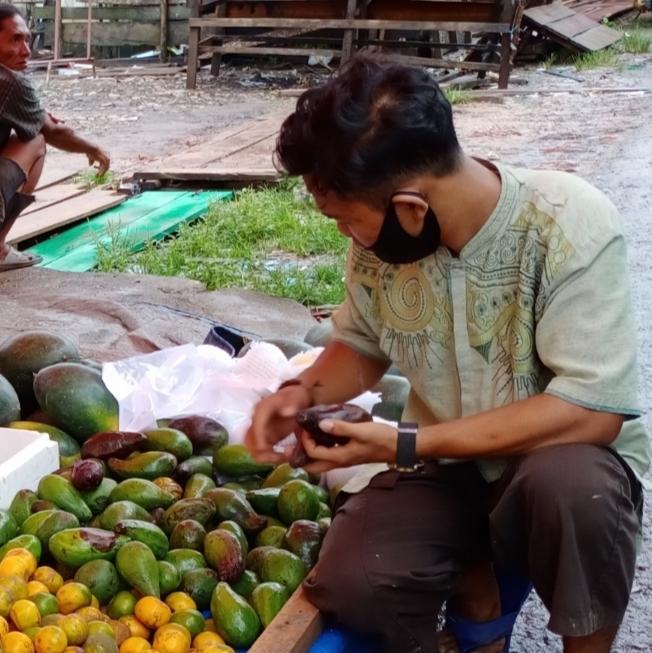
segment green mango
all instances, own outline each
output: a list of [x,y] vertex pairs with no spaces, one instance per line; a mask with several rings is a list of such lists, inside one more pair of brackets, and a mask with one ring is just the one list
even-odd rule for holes
[[201,498],[205,492],[216,487],[215,483],[211,477],[200,473],[198,473],[191,476],[186,482],[183,495],[184,498]]
[[167,427],[177,429],[183,432],[189,438],[193,445],[195,455],[212,455],[213,450],[222,446],[228,442],[228,433],[224,427],[218,422],[210,418],[193,415],[172,419],[166,425]]
[[100,559],[96,559],[83,564],[75,573],[74,580],[87,586],[91,591],[92,595],[96,597],[102,606],[107,605],[120,588],[120,578],[116,569],[111,561]]
[[151,481],[140,478],[131,478],[121,482],[112,490],[109,498],[112,503],[116,501],[127,500],[139,505],[147,510],[152,510],[159,507],[166,508],[172,505],[175,501],[175,497],[171,494],[163,490]]
[[88,528],[87,527],[65,529],[54,534],[49,541],[49,551],[57,561],[73,568],[77,568],[93,560],[112,560],[121,546],[128,542],[129,538],[101,529]]
[[255,588],[259,583],[259,579],[255,572],[249,569],[245,569],[241,576],[235,582],[231,583],[232,589],[245,598],[249,600],[252,593]]
[[21,533],[33,535],[39,539],[43,547],[47,548],[50,538],[56,533],[66,529],[80,527],[79,521],[74,514],[62,510],[52,509],[50,510],[44,510],[33,514],[24,521],[21,527]]
[[319,510],[314,520],[318,522],[321,518],[329,518],[333,515],[331,509],[328,504],[320,501],[319,506]]
[[117,458],[108,458],[108,465],[112,472],[120,478],[133,478],[153,480],[159,477],[169,477],[177,466],[177,460],[175,456],[170,453],[157,451],[147,451],[149,452],[137,453],[124,460]]
[[188,594],[195,602],[200,610],[204,611],[209,607],[212,594],[219,580],[218,574],[213,569],[205,568],[190,569],[184,573],[181,581],[180,590]]
[[300,519],[315,520],[320,510],[320,500],[314,485],[302,480],[292,480],[283,485],[278,497],[277,507],[279,516],[284,523],[289,526],[292,522]]
[[166,555],[164,560],[174,565],[182,577],[188,570],[204,568],[208,567],[206,560],[201,552],[191,549],[171,549]]
[[303,468],[299,467],[294,468],[288,463],[282,463],[269,473],[269,474],[265,479],[262,486],[263,488],[274,487],[280,487],[290,480],[298,479],[301,480],[309,481],[309,475]]
[[174,455],[177,461],[182,461],[187,459],[193,455],[193,447],[189,438],[181,431],[173,428],[164,427],[144,432],[147,438],[143,448],[147,451],[151,451],[166,452]]
[[122,500],[110,504],[99,516],[99,522],[102,528],[113,531],[117,523],[127,519],[134,519],[149,522],[153,521],[151,515],[141,506],[131,501]]
[[158,560],[159,580],[161,594],[163,597],[179,588],[181,581],[181,576],[176,567],[169,562],[162,560]]
[[214,503],[218,515],[221,520],[232,520],[236,522],[247,532],[257,532],[266,526],[266,519],[256,513],[249,502],[237,491],[224,488],[216,488],[206,492],[203,499],[209,499]]
[[225,529],[215,529],[207,534],[204,543],[204,556],[210,567],[214,569],[218,574],[219,578],[227,582],[232,582],[238,579],[245,569],[245,561],[241,545],[237,537]]
[[19,527],[15,519],[9,511],[0,510],[0,546],[3,545],[19,533]]
[[83,653],[119,653],[119,649],[115,638],[104,632],[97,632],[88,636],[83,645]]
[[244,557],[246,558],[249,548],[247,536],[241,526],[232,520],[225,520],[218,524],[217,528],[227,530],[237,537],[240,543]]
[[229,645],[236,648],[247,648],[253,644],[261,629],[261,622],[253,607],[241,596],[234,591],[227,582],[219,582],[213,592],[210,607],[216,631],[225,641]]
[[171,548],[175,549],[180,548],[187,548],[202,551],[206,534],[206,530],[202,524],[195,520],[191,519],[187,519],[177,523],[170,536],[169,543]]
[[316,563],[322,540],[322,534],[320,526],[316,521],[302,520],[297,520],[291,524],[287,530],[283,543],[284,547],[299,557],[308,567],[312,567]]
[[110,504],[110,494],[117,485],[115,480],[105,476],[97,487],[91,490],[80,492],[82,498],[95,516],[100,513]]
[[11,539],[0,548],[0,561],[9,550],[17,548],[24,548],[28,550],[33,554],[37,561],[39,561],[42,553],[42,546],[40,541],[36,536],[27,534],[19,535]]
[[39,498],[46,500],[52,501],[56,506],[73,514],[83,523],[89,521],[93,515],[90,509],[84,501],[80,493],[68,479],[56,474],[47,474],[39,482],[37,491]]
[[309,568],[299,557],[289,551],[273,548],[263,555],[259,575],[262,581],[278,582],[284,585],[292,592],[302,583],[308,572]]
[[290,592],[287,587],[279,583],[273,582],[262,582],[253,589],[250,601],[259,617],[264,628],[266,628],[278,613],[290,597]]
[[264,559],[268,554],[268,553],[277,549],[278,548],[267,545],[263,546],[258,546],[250,550],[246,558],[246,568],[252,571],[260,578],[262,570],[262,564]]
[[331,526],[331,517],[325,517],[318,519],[318,521],[317,522],[320,528],[323,537]]
[[37,432],[46,434],[50,440],[57,443],[60,459],[73,457],[80,453],[80,447],[77,441],[65,432],[54,426],[38,422],[30,421],[15,421],[7,424],[7,428],[12,428]]
[[163,559],[169,550],[169,545],[168,540],[164,532],[156,525],[147,521],[132,519],[120,520],[113,529],[116,533],[128,536],[132,540],[140,541],[148,546],[157,559]]
[[179,463],[174,471],[173,478],[179,483],[183,485],[189,478],[195,474],[200,473],[210,477],[213,472],[213,468],[211,460],[205,456],[200,455],[198,456],[193,456]]
[[166,509],[161,519],[160,526],[166,534],[171,535],[177,524],[184,520],[191,519],[197,521],[204,526],[208,524],[214,516],[216,511],[214,503],[209,498],[196,498],[194,499],[182,499],[178,501],[173,505]]
[[33,491],[28,489],[21,489],[15,495],[9,507],[8,511],[14,519],[18,527],[32,514],[32,505],[38,498],[37,494]]
[[148,546],[138,541],[131,541],[123,545],[116,554],[116,566],[120,574],[128,584],[142,594],[160,598],[159,570],[156,558]]
[[257,534],[255,542],[256,546],[271,546],[279,548],[283,545],[284,540],[287,530],[287,528],[283,526],[272,525],[267,527]]
[[216,472],[228,476],[235,477],[253,475],[267,475],[274,467],[274,465],[257,462],[251,455],[245,446],[237,444],[227,444],[214,450],[213,457],[213,467]]
[[278,516],[277,507],[278,497],[281,491],[281,487],[269,487],[255,490],[251,490],[246,493],[246,497],[249,502],[256,512],[266,515]]

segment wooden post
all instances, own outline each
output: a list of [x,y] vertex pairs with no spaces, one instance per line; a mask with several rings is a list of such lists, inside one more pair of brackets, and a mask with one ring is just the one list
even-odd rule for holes
[[54,51],[53,58],[56,60],[60,59],[62,55],[63,34],[62,33],[62,5],[61,0],[55,0],[54,29],[54,42],[53,47]]
[[186,89],[195,89],[196,87],[198,60],[198,55],[201,27],[189,27],[189,42],[187,62],[187,72]]
[[92,57],[92,0],[88,0],[87,15],[87,23],[86,46],[86,58],[90,60]]
[[[344,33],[342,46],[341,63],[345,63],[352,55],[352,50],[354,34],[354,29],[347,29]],[[354,18],[357,6],[357,0],[347,0],[346,18]]]
[[498,84],[499,89],[504,89],[508,87],[508,84],[511,67],[511,34],[507,33],[503,33],[501,36],[500,61]]
[[[218,77],[222,59],[222,54],[218,52],[214,52],[212,56],[210,74]],[[227,17],[227,0],[221,0],[215,9],[215,15],[218,17]],[[224,29],[217,29],[215,33],[216,36],[220,36],[224,35],[225,31]],[[214,39],[215,45],[223,45],[223,39]]]
[[168,0],[160,0],[160,61],[163,63],[167,62],[168,58],[169,23],[168,4]]

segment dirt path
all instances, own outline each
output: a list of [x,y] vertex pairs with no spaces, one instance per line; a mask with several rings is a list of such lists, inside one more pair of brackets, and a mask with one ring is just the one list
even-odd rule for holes
[[[574,171],[604,190],[621,210],[628,237],[640,342],[644,406],[649,412],[652,407],[652,291],[652,119],[652,94],[572,93],[550,96],[534,95],[506,98],[502,104],[476,103],[456,107],[456,121],[464,147],[471,153],[516,165]],[[202,84],[199,91],[187,94],[182,75],[170,79],[139,78],[123,79],[53,80],[46,92],[47,107],[112,150],[117,169],[124,169],[138,159],[165,155],[202,138],[204,130],[219,129],[259,114],[292,106],[294,101],[259,86],[242,87],[229,78]],[[647,515],[632,600],[613,653],[629,653],[652,650],[652,522]],[[527,79],[529,88],[555,88],[573,91],[589,88],[652,88],[652,55],[623,58],[620,70],[582,72],[583,82],[562,79],[539,71],[518,71],[519,76]],[[518,653],[558,653],[561,649],[560,639],[545,631],[546,613],[538,601],[531,598],[520,618],[511,650]],[[49,158],[48,172],[78,169],[83,162],[79,157],[56,153]],[[556,70],[576,75],[571,68]]]

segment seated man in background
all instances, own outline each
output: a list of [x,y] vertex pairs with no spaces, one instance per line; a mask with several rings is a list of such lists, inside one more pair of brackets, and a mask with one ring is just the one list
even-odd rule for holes
[[34,90],[30,83],[22,73],[26,68],[31,53],[29,45],[30,32],[19,10],[11,4],[0,4],[0,271],[31,266],[39,262],[40,257],[20,252],[6,244],[7,235],[21,211],[33,201],[31,194],[35,189],[43,169],[47,144],[69,152],[86,154],[91,165],[97,162],[99,176],[109,170],[109,156],[98,146],[86,140],[43,110]]

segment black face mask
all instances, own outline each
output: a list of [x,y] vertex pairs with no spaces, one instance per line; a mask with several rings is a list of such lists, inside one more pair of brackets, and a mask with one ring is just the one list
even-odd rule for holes
[[[390,201],[378,238],[368,249],[374,253],[380,260],[392,264],[398,264],[411,263],[422,259],[434,253],[440,244],[440,226],[433,210],[429,207],[425,216],[422,230],[418,236],[412,236],[405,231],[399,222],[394,203]],[[402,191],[392,195],[392,199],[397,195],[408,195],[423,198],[420,193]]]

